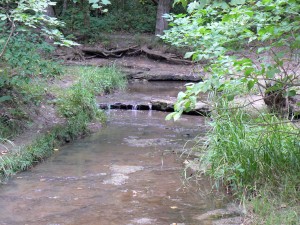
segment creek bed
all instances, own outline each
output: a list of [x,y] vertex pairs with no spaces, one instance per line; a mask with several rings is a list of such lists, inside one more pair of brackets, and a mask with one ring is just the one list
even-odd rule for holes
[[184,157],[180,158],[176,151],[185,148],[190,149],[195,143],[194,138],[206,134],[205,118],[184,116],[178,122],[165,121],[166,113],[153,111],[137,111],[109,110],[108,114],[109,120],[107,126],[97,133],[84,139],[76,141],[61,148],[49,159],[28,171],[20,173],[6,184],[0,187],[0,225],[22,225],[26,224],[35,225],[83,225],[121,225],[150,224],[158,225],[175,224],[212,224],[217,216],[201,216],[226,206],[225,201],[209,193],[211,184],[206,179],[198,180],[198,186],[192,182],[185,185],[182,178]]

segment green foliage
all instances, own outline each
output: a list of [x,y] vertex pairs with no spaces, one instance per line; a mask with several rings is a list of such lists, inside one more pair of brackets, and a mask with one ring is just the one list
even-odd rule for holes
[[22,78],[26,79],[35,75],[45,76],[49,77],[53,77],[61,74],[62,70],[58,63],[45,58],[54,50],[54,47],[47,43],[43,41],[36,35],[25,35],[21,34],[13,38],[12,38],[9,46],[4,54],[3,59],[7,67],[10,67],[14,74],[21,76],[18,78],[22,79]]
[[[299,204],[300,144],[299,140],[300,130],[294,124],[278,115],[281,109],[289,110],[288,101],[300,92],[299,85],[300,78],[299,61],[300,33],[300,5],[298,1],[290,0],[245,1],[241,0],[223,1],[194,1],[189,4],[187,0],[176,0],[175,3],[183,3],[187,8],[187,14],[171,15],[167,16],[172,27],[162,38],[176,46],[192,48],[190,52],[186,53],[185,57],[197,61],[207,62],[203,69],[208,76],[204,82],[196,84],[188,84],[185,92],[179,93],[174,113],[170,114],[167,119],[178,119],[184,110],[188,111],[194,107],[201,93],[207,93],[214,98],[212,103],[211,124],[212,129],[209,133],[208,146],[201,159],[206,173],[216,180],[216,186],[225,186],[233,193],[247,200],[251,200],[254,215],[250,214],[252,224],[299,224],[299,207],[293,208]],[[232,102],[238,95],[249,93],[254,89],[258,89],[273,114],[265,114],[261,112],[259,116],[254,117],[245,112],[244,106],[236,107]],[[275,198],[275,203],[269,200]]]
[[95,99],[93,93],[86,89],[84,85],[80,83],[77,83],[64,93],[64,96],[60,99],[58,103],[59,111],[61,114],[67,118],[73,118],[79,115],[83,112],[87,115],[86,119],[89,119],[94,118],[99,116],[99,111],[97,107]]
[[61,19],[66,23],[66,27],[70,30],[78,35],[84,35],[91,39],[96,39],[104,32],[120,31],[133,32],[153,32],[155,28],[156,14],[156,6],[150,1],[146,1],[144,4],[137,0],[123,1],[117,0],[113,0],[111,5],[107,7],[108,11],[104,14],[102,10],[99,14],[99,10],[89,9],[89,18],[86,18],[86,11],[83,11],[82,8],[77,5],[70,5],[67,10],[65,14]]
[[[282,225],[280,224],[291,225],[298,224],[299,222],[299,206],[297,206],[297,204],[290,206],[292,207],[287,207],[286,200],[281,201],[275,200],[271,200],[270,202],[270,196],[263,195],[255,198],[251,200],[250,206],[252,211],[253,211],[251,215],[251,224],[258,225],[264,224],[267,225]],[[255,215],[252,214],[255,213]]]
[[34,29],[40,34],[56,41],[57,44],[65,45],[69,46],[76,43],[65,39],[60,31],[56,29],[56,27],[64,25],[55,18],[47,16],[47,7],[50,6],[55,5],[55,2],[51,2],[50,0],[26,0],[17,2],[13,0],[9,0],[2,3],[0,9],[0,31],[3,34],[7,33],[7,36],[2,36],[0,39],[0,43],[3,43],[3,48],[1,49],[0,58],[2,57],[6,47],[9,42],[10,38],[16,33],[33,33],[32,30]]
[[[208,167],[207,173],[211,175],[216,181],[229,187],[236,191],[256,191],[267,184],[271,184],[278,189],[282,189],[286,183],[285,181],[292,177],[299,176],[300,172],[300,144],[299,139],[300,131],[293,125],[283,121],[274,116],[267,114],[261,114],[258,118],[254,118],[241,110],[230,109],[230,106],[225,101],[220,104],[218,113],[213,118],[212,126],[213,128],[209,134],[209,145],[207,153],[202,160]],[[298,181],[289,187],[292,189],[298,186]]]
[[[276,92],[284,96],[296,95],[299,91],[297,88],[299,80],[299,72],[296,66],[289,70],[292,58],[291,54],[299,48],[300,40],[299,32],[300,28],[300,5],[297,1],[289,0],[281,1],[247,1],[216,2],[209,4],[195,2],[188,4],[188,14],[169,15],[168,18],[173,28],[167,31],[162,38],[167,41],[177,46],[187,46],[193,48],[193,51],[186,54],[186,58],[191,58],[196,61],[205,60],[210,60],[205,69],[210,75],[214,83],[218,83],[218,86],[225,90],[226,86],[237,86],[244,83],[250,91],[257,84],[266,94]],[[241,50],[253,43],[260,46],[257,50],[257,58],[245,56],[238,58],[227,53]],[[206,91],[215,90],[214,86],[208,85]],[[195,97],[199,91],[195,89]],[[299,64],[298,60],[292,63]],[[258,82],[259,79],[263,79],[263,82]],[[233,99],[234,95],[229,98]]]
[[[49,156],[58,145],[72,140],[89,132],[87,123],[97,118],[104,122],[105,118],[103,113],[98,107],[95,100],[95,95],[114,90],[112,89],[124,88],[126,84],[125,76],[114,67],[106,68],[80,67],[72,67],[67,69],[67,72],[75,74],[78,78],[77,82],[72,86],[62,92],[56,93],[58,96],[56,103],[59,113],[66,118],[66,123],[55,127],[45,134],[38,137],[34,143],[24,149],[17,149],[1,157],[0,158],[0,178],[3,178],[27,169],[34,164]],[[35,92],[39,92],[38,88]],[[35,94],[34,90],[31,94]]]
[[2,80],[5,80],[0,90],[1,99],[0,106],[0,137],[7,138],[11,138],[23,130],[26,126],[30,119],[28,115],[32,108],[40,104],[43,99],[45,95],[46,85],[44,80],[39,78],[34,78],[30,80],[21,79],[19,78],[12,77],[7,78],[3,72],[1,75]]
[[83,66],[79,67],[75,66],[76,67],[70,67],[66,68],[66,73],[70,74],[74,74],[79,77],[80,83],[81,83],[94,94],[96,95],[98,94],[109,93],[115,89],[123,89],[125,88],[127,83],[125,75],[117,68],[115,66],[105,67],[97,67]]

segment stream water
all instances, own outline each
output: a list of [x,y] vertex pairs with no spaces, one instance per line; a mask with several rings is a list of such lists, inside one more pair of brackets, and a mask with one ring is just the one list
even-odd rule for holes
[[198,186],[191,182],[186,185],[182,178],[184,158],[175,153],[179,150],[193,146],[193,139],[198,135],[204,135],[206,129],[203,117],[184,116],[178,122],[164,121],[166,113],[153,111],[136,111],[110,110],[108,124],[99,132],[82,140],[78,140],[61,148],[49,159],[28,171],[19,174],[4,185],[0,186],[0,225],[7,225],[70,225],[126,225],[147,224],[162,225],[175,224],[179,225],[198,224],[226,224],[216,222],[216,216],[206,216],[217,210],[222,210],[226,207],[224,200],[209,193],[211,184],[205,179],[198,181]]

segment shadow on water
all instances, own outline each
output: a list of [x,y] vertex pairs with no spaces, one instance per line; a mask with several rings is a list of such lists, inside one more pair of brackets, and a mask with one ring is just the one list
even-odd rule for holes
[[[225,202],[209,193],[211,184],[206,180],[200,181],[200,186],[196,186],[191,183],[185,187],[180,176],[183,170],[182,158],[172,152],[183,148],[187,141],[192,139],[201,132],[205,132],[204,118],[185,116],[176,123],[164,120],[166,113],[151,111],[134,111],[111,110],[108,125],[98,133],[63,147],[45,162],[28,171],[19,174],[7,184],[0,187],[0,224],[22,225],[26,224],[35,225],[65,224],[80,225],[116,225],[155,224],[159,225],[172,224],[214,224],[211,216],[205,216],[209,211],[224,208]],[[196,191],[200,187],[200,192]]]

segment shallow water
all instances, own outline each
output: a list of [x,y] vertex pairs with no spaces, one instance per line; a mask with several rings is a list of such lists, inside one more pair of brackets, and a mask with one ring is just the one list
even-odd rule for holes
[[199,138],[205,134],[206,128],[203,117],[195,117],[183,116],[178,122],[165,121],[166,113],[153,111],[134,111],[108,110],[109,123],[100,132],[62,147],[49,159],[28,171],[19,174],[4,185],[0,186],[0,225],[55,225],[122,225],[151,224],[159,225],[172,224],[200,224],[213,224],[212,217],[207,217],[205,213],[224,207],[224,201],[209,193],[211,184],[205,179],[198,181],[198,185],[194,185],[192,181],[187,186],[182,178],[184,157],[180,157],[177,151],[191,148]]
[[[179,82],[175,81],[169,82],[163,82],[155,81],[149,82],[134,82],[129,84],[126,90],[117,92],[109,95],[98,97],[97,101],[100,103],[117,103],[119,102],[129,104],[145,104],[149,103],[152,99],[161,99],[168,100],[176,98],[179,92],[185,90],[185,86],[186,82]],[[205,95],[200,99],[206,99]]]

